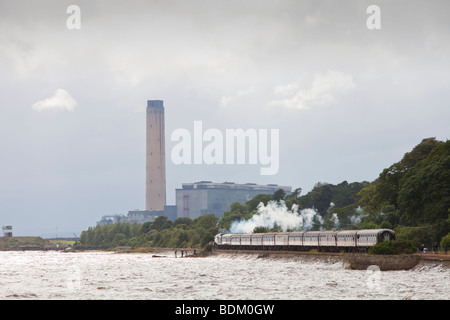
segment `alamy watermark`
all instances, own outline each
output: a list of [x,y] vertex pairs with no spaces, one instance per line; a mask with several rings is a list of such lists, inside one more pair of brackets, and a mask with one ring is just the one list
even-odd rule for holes
[[81,269],[77,266],[69,266],[67,271],[66,282],[66,286],[69,290],[73,291],[77,291],[81,288],[82,284],[82,274]]
[[171,135],[171,141],[178,143],[172,148],[171,155],[171,160],[175,165],[186,164],[228,165],[239,164],[260,165],[260,175],[274,175],[278,173],[279,167],[279,129],[226,129],[225,133],[218,129],[214,128],[210,128],[204,131],[202,121],[194,121],[193,133],[186,129],[180,128],[173,131]]
[[367,18],[366,22],[366,25],[369,30],[377,30],[381,29],[381,10],[379,6],[375,5],[371,5],[367,7],[366,12],[368,14],[372,14]]
[[81,29],[81,10],[79,6],[77,5],[71,5],[67,7],[66,14],[70,14],[66,20],[66,25],[69,30],[77,30]]
[[366,273],[367,277],[366,282],[367,288],[371,291],[369,292],[378,293],[384,293],[384,287],[381,282],[382,274],[380,267],[376,265],[371,265],[367,268]]

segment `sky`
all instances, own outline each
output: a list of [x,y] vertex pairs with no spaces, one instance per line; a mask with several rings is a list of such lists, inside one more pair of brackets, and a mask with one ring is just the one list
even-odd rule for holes
[[[424,138],[433,137],[444,142],[450,136],[450,1],[356,1],[229,0],[63,1],[0,1],[0,225],[13,225],[13,235],[64,236],[78,235],[106,215],[124,214],[133,209],[145,209],[145,121],[147,100],[163,100],[165,106],[167,203],[175,205],[175,191],[182,183],[200,181],[273,184],[302,188],[304,195],[318,182],[336,183],[375,180],[383,169],[398,161]],[[201,121],[203,130],[214,129],[225,134],[227,129],[278,130],[279,166],[275,174],[261,175],[261,163],[227,164],[178,164],[170,156],[177,143],[170,136],[178,129],[185,129],[193,135],[195,121]],[[367,10],[375,3],[380,11]]]

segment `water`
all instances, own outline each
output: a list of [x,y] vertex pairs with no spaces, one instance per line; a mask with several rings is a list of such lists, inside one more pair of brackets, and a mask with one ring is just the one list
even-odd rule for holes
[[430,265],[420,265],[410,271],[372,271],[348,270],[344,268],[341,262],[327,262],[320,260],[311,261],[295,259],[259,259],[254,255],[223,255],[204,258],[174,258],[173,253],[167,253],[168,258],[152,258],[151,254],[121,254],[101,252],[71,253],[32,251],[28,252],[0,252],[0,299],[138,299],[161,299],[165,300],[192,299],[281,299],[285,300],[298,299],[450,299],[450,270],[446,267],[438,264]]

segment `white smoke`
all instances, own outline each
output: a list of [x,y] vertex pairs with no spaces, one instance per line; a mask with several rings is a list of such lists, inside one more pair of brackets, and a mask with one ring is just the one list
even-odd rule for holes
[[354,215],[350,216],[350,222],[355,225],[359,225],[361,222],[361,216],[357,215]]
[[310,230],[316,221],[322,225],[323,221],[322,217],[313,209],[304,209],[299,212],[297,205],[294,205],[291,210],[288,209],[284,201],[277,202],[275,201],[269,201],[266,207],[262,202],[257,206],[258,211],[253,217],[248,220],[234,221],[230,228],[230,232],[235,233],[251,233],[255,227],[265,227],[270,230],[277,226],[283,231],[292,230]]
[[327,212],[331,212],[329,211],[331,210],[335,207],[335,203],[334,202],[330,202],[330,205],[327,211]]
[[340,229],[340,222],[338,218],[337,213],[333,213],[330,219],[334,224],[334,228],[336,229]]
[[363,218],[367,217],[368,215],[369,214],[365,214],[363,209],[359,206],[355,210],[355,214],[349,217],[351,223],[355,225],[357,225],[361,224]]
[[[309,208],[301,210],[298,214],[299,214],[302,221],[300,228],[300,230],[309,230],[313,227],[315,222],[317,222],[322,226],[324,222],[322,216],[314,209]],[[298,208],[297,205],[296,208]]]

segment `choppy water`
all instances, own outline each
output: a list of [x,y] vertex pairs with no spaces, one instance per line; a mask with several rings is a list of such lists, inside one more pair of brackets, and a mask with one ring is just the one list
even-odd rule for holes
[[198,299],[284,299],[450,299],[450,269],[441,265],[420,265],[413,270],[376,272],[345,269],[341,262],[328,263],[324,261],[300,261],[296,259],[259,259],[253,255],[229,256],[225,255],[202,258],[174,258],[172,252],[168,258],[152,258],[151,254],[120,254],[101,252],[75,253],[49,252],[0,252],[0,299]]

